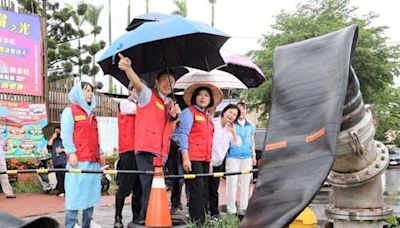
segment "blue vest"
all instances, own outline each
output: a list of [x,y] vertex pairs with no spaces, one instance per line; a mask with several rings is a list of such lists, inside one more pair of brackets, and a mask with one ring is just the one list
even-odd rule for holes
[[243,159],[248,158],[252,158],[252,138],[254,135],[255,128],[251,123],[246,120],[244,126],[240,125],[237,120],[234,123],[237,135],[241,138],[243,144],[239,147],[231,144],[229,148],[229,150],[227,154],[227,158],[239,158]]

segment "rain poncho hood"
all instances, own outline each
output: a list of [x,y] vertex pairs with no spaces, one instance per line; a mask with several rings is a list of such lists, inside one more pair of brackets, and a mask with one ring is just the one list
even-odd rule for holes
[[85,110],[89,117],[96,106],[96,101],[94,93],[92,99],[90,106],[85,100],[81,84],[83,82],[79,82],[75,84],[69,93],[69,99],[71,103],[74,103],[78,105]]

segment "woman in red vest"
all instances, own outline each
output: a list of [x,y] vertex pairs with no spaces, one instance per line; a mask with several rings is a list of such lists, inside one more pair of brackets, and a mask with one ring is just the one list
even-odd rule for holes
[[[128,87],[130,94],[128,98],[122,100],[119,104],[119,108],[117,116],[118,122],[118,146],[119,158],[117,168],[119,170],[137,170],[135,151],[135,130],[136,108],[137,110],[136,100],[134,97],[134,90],[131,82]],[[141,190],[139,178],[139,175],[135,174],[117,174],[118,188],[115,198],[115,217],[114,228],[123,228],[122,215],[125,199],[127,197],[132,193],[131,203],[132,217],[132,222],[138,219],[141,206]]]
[[[94,112],[96,105],[93,86],[87,82],[77,82],[69,93],[70,106],[64,109],[61,119],[61,136],[65,151],[68,157],[67,169],[100,170],[100,163],[104,163],[103,157],[100,152],[97,122]],[[77,216],[79,210],[83,210],[81,227],[89,228],[92,221],[93,211],[94,206],[100,204],[101,188],[100,180],[101,176],[98,174],[89,174],[67,173],[65,177],[65,228],[73,228],[78,222]]]
[[[221,90],[212,84],[208,83],[195,83],[188,87],[185,91],[183,96],[184,100],[188,107],[183,110],[180,116],[180,122],[174,133],[173,140],[177,142],[179,146],[179,150],[182,154],[183,168],[186,173],[197,174],[208,173],[211,156],[213,140],[213,134],[214,128],[211,120],[212,116],[209,115],[209,110],[214,110],[216,106],[221,102],[223,95]],[[189,193],[189,214],[192,221],[200,224],[204,224],[205,218],[205,203],[206,183],[208,179],[202,178],[194,178],[196,179],[184,180]]]
[[[128,78],[132,84],[135,90],[137,101],[137,110],[135,124],[135,153],[137,166],[139,171],[154,171],[153,162],[153,157],[163,157],[164,161],[167,160],[169,151],[171,134],[180,112],[179,105],[172,102],[168,95],[172,93],[175,82],[173,71],[169,70],[163,71],[158,74],[154,90],[152,90],[142,83],[138,76],[131,66],[131,60],[119,53],[119,59],[118,67],[125,72]],[[152,175],[139,175],[142,189],[142,203],[139,220],[144,220],[146,216],[151,187],[152,179]]]

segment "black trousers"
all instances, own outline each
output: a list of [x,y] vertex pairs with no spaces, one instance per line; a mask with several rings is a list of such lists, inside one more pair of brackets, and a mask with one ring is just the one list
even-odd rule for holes
[[[184,180],[190,196],[189,203],[189,211],[190,219],[194,222],[200,224],[204,224],[205,220],[205,204],[206,188],[208,180],[207,178],[197,178],[193,179]],[[191,174],[195,174],[208,173],[209,169],[209,162],[191,161],[192,169]]]
[[[141,208],[139,216],[139,220],[144,220],[146,217],[147,210],[149,197],[150,195],[151,187],[153,176],[151,175],[139,175],[141,187],[142,189],[142,197]],[[153,163],[153,158],[157,156],[149,152],[143,152],[139,151],[136,155],[136,162],[138,170],[143,171],[152,171],[154,170]]]
[[[123,199],[128,196],[132,193],[132,198],[133,208],[135,212],[139,212],[141,207],[141,199],[142,193],[140,184],[139,175],[135,174],[119,174],[117,177],[119,185],[116,195],[116,199]],[[119,155],[119,159],[117,167],[118,170],[137,170],[136,159],[135,153],[133,151],[129,151]]]
[[[58,193],[65,193],[64,185],[65,179],[65,173],[63,172],[56,172],[56,176],[57,182],[56,188],[58,191]],[[59,165],[54,165],[54,168],[61,168],[63,169],[67,166],[62,164],[61,164]]]
[[[219,215],[219,197],[218,190],[220,182],[220,178],[218,177],[219,178],[210,177],[208,180],[208,184],[209,184],[208,188],[209,190],[208,194],[209,206],[210,216]],[[224,163],[219,166],[213,166],[213,173],[218,172],[223,172],[224,170],[224,166],[225,164]]]
[[[175,141],[171,141],[171,143],[169,155],[167,163],[168,167],[168,174],[173,175],[182,175],[183,173],[183,169],[181,159],[182,161],[181,155],[179,151],[178,146]],[[184,182],[183,178],[174,178],[168,180],[170,184],[171,190],[171,206],[174,207],[181,207],[181,197],[182,187]]]
[[[259,160],[261,160],[262,156],[262,151],[258,150],[256,150],[256,157],[257,163],[254,167],[253,165],[253,169],[258,169],[259,167],[258,162],[259,164]],[[254,179],[258,178],[258,172],[254,172],[256,173],[253,173],[253,177]]]

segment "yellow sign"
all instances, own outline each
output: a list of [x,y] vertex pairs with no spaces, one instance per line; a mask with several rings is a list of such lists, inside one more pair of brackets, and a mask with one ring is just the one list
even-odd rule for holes
[[164,110],[164,105],[160,103],[157,101],[156,100],[156,105],[159,109]]
[[205,117],[203,116],[196,115],[195,118],[196,121],[205,121]]
[[75,121],[81,121],[86,120],[86,116],[84,115],[78,115],[74,117]]

